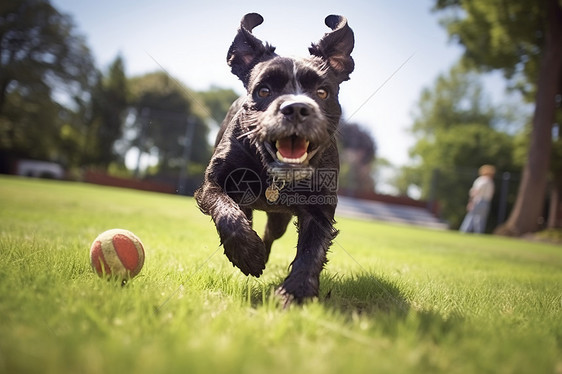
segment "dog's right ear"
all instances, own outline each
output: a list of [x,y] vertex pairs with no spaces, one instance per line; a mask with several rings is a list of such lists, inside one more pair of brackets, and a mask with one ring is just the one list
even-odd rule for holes
[[237,76],[243,82],[245,87],[247,87],[248,82],[252,68],[259,62],[270,58],[274,56],[275,47],[268,44],[264,44],[252,34],[252,30],[263,22],[263,17],[256,13],[249,13],[244,16],[241,21],[240,27],[236,36],[228,51],[227,58],[227,62],[230,67],[233,74]]

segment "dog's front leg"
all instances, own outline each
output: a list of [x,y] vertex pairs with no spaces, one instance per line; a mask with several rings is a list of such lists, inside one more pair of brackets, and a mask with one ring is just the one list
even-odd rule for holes
[[333,225],[333,209],[324,210],[318,211],[313,214],[306,212],[298,216],[298,235],[297,254],[292,264],[290,273],[276,293],[281,296],[285,307],[294,301],[301,304],[305,299],[318,296],[320,273],[327,261],[327,252],[338,232]]
[[252,228],[251,218],[219,187],[212,183],[207,182],[196,193],[196,199],[201,210],[212,217],[224,248],[224,252],[234,266],[238,267],[245,275],[251,275],[259,277],[264,270],[267,257],[264,243]]

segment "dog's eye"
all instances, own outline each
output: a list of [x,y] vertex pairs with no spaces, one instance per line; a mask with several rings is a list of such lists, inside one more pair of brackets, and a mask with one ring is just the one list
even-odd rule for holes
[[322,88],[318,88],[320,89],[317,89],[316,93],[319,98],[323,100],[327,99],[329,95],[327,90]]
[[271,95],[271,90],[269,88],[265,87],[262,87],[258,89],[258,96],[261,98],[265,98]]

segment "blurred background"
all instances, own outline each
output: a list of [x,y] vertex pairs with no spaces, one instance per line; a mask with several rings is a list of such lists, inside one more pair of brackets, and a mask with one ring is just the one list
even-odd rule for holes
[[214,136],[231,103],[244,91],[242,85],[230,72],[224,59],[244,13],[259,12],[266,21],[254,30],[255,36],[276,46],[278,54],[306,56],[308,46],[328,31],[323,20],[328,13],[345,15],[357,38],[353,55],[357,66],[349,81],[341,85],[340,101],[344,111],[339,139],[341,154],[340,195],[384,204],[422,208],[452,229],[458,228],[464,216],[469,189],[483,163],[496,166],[495,193],[486,231],[512,235],[562,227],[562,143],[560,136],[562,77],[562,5],[558,0],[470,1],[450,0],[350,1],[296,2],[245,2],[137,1],[10,0],[0,4],[0,173],[81,181],[189,195],[198,187],[213,150]]

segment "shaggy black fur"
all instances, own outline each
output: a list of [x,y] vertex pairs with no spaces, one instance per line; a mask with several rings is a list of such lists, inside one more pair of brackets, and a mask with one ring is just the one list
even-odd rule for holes
[[[237,34],[228,52],[227,61],[235,75],[239,77],[247,90],[247,94],[238,99],[229,110],[217,138],[215,152],[206,171],[205,180],[195,195],[201,211],[211,216],[215,223],[226,257],[245,274],[259,277],[264,270],[273,242],[284,234],[293,215],[297,217],[298,238],[297,253],[288,276],[277,291],[286,306],[293,301],[299,302],[318,295],[320,273],[327,261],[326,254],[338,231],[333,226],[337,198],[336,194],[339,163],[335,137],[341,114],[338,96],[340,83],[348,79],[354,68],[354,62],[350,55],[354,45],[354,35],[343,16],[329,15],[324,22],[332,30],[309,49],[311,55],[306,58],[287,58],[276,55],[274,47],[263,43],[252,34],[252,29],[264,21],[260,14],[252,13],[244,16]],[[255,209],[267,211],[268,220],[262,240],[252,228],[252,213]]]

